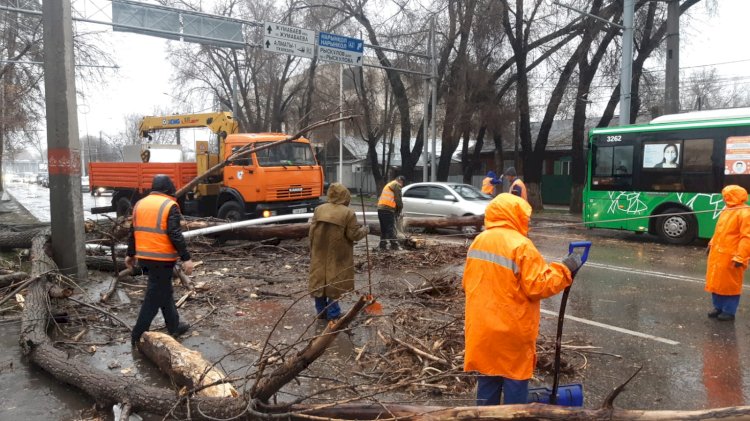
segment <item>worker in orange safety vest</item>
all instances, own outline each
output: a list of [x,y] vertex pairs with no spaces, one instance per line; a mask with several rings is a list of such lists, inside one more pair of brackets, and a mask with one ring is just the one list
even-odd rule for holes
[[750,208],[746,204],[748,197],[748,193],[744,188],[737,185],[730,185],[723,188],[722,195],[727,207],[721,212],[716,225],[715,232],[708,246],[708,256],[705,291],[712,293],[713,310],[707,316],[722,321],[733,321],[738,307],[743,286],[743,275],[747,268],[750,255]]
[[484,193],[493,197],[495,196],[495,185],[502,183],[497,177],[495,172],[490,170],[482,181],[482,185],[481,189],[482,193]]
[[508,182],[510,184],[509,193],[520,197],[524,199],[524,200],[528,200],[527,195],[527,190],[525,185],[521,179],[517,177],[517,173],[514,167],[509,167],[504,173],[504,177]]
[[378,201],[377,208],[381,232],[381,239],[378,247],[382,251],[386,250],[388,242],[390,241],[392,250],[399,250],[400,248],[397,240],[396,227],[396,221],[400,216],[403,206],[401,190],[405,183],[405,176],[399,176],[384,186]]
[[532,208],[525,200],[507,193],[501,193],[489,203],[485,213],[485,231],[478,235],[469,248],[462,283],[466,298],[465,313],[465,345],[464,372],[479,372],[477,391],[477,405],[499,405],[503,395],[505,404],[527,404],[528,384],[536,363],[536,346],[540,317],[540,301],[560,292],[572,283],[572,273],[582,265],[579,254],[570,254],[559,263],[547,264],[527,235]]
[[176,337],[186,332],[189,328],[188,323],[179,323],[179,316],[174,302],[172,282],[174,268],[178,259],[183,260],[182,269],[187,275],[191,274],[194,266],[187,248],[180,226],[181,216],[178,205],[173,196],[176,190],[172,181],[168,176],[159,174],[153,177],[151,193],[136,203],[133,209],[132,223],[125,263],[127,267],[132,269],[137,263],[148,276],[147,290],[135,325],[131,334],[131,344],[136,347],[143,333],[148,330],[156,314],[161,310],[168,332]]

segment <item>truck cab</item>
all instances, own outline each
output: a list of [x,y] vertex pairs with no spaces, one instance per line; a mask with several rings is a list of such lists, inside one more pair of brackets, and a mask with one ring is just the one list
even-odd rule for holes
[[[233,161],[223,169],[222,183],[213,188],[206,184],[202,206],[216,209],[215,214],[219,219],[238,220],[279,215],[311,212],[321,203],[319,198],[323,195],[323,173],[315,158],[310,142],[304,137],[272,147]],[[259,147],[285,139],[287,135],[280,133],[245,133],[228,135],[224,143],[222,159],[226,160],[235,152],[248,144]],[[211,197],[216,197],[216,203],[211,203]]]

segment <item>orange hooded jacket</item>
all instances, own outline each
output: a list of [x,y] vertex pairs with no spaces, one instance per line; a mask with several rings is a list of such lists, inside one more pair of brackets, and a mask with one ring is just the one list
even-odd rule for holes
[[540,316],[540,300],[556,294],[572,283],[571,273],[567,267],[559,263],[546,264],[543,258],[531,241],[526,237],[532,209],[525,199],[503,192],[490,202],[485,213],[485,231],[478,235],[469,249],[463,279],[463,286],[466,296],[465,319],[465,371],[477,371],[484,375],[501,376],[516,380],[531,379],[536,362],[536,345]]
[[[750,208],[745,204],[748,199],[748,192],[743,188],[736,185],[728,185],[721,192],[727,207],[722,211],[717,223],[714,235],[709,243],[710,249],[708,258],[705,291],[721,295],[740,295],[742,290],[743,275],[750,257]],[[734,262],[740,263],[742,267],[735,267]]]

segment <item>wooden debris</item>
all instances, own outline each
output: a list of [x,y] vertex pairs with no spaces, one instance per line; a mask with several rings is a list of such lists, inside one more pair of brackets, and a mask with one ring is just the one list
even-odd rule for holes
[[[199,352],[187,349],[169,335],[157,332],[147,332],[142,335],[142,340],[138,345],[139,349],[179,386],[183,386],[189,389],[198,389],[203,386],[220,382],[226,377],[222,371],[205,360]],[[240,393],[230,384],[224,383],[200,389],[196,394],[207,397],[237,397]]]

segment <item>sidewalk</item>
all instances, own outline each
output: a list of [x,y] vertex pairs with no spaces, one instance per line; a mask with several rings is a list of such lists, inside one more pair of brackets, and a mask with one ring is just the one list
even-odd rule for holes
[[573,223],[582,222],[582,216],[579,214],[573,214],[569,211],[569,207],[564,205],[544,205],[544,209],[540,211],[533,211],[531,219],[533,221],[569,223]]
[[2,191],[2,196],[0,196],[0,224],[8,225],[21,224],[34,224],[40,222],[11,195],[6,191]]

